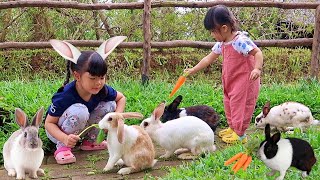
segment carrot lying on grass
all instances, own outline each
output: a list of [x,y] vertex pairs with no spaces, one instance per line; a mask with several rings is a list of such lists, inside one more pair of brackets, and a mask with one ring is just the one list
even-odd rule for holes
[[242,166],[243,170],[246,170],[247,168],[250,164],[252,160],[252,157],[250,156],[249,155],[244,165]]
[[[224,162],[225,166],[226,166],[237,160],[237,162],[233,165],[232,170],[235,172],[233,173],[237,173],[238,170],[242,168],[245,171],[248,167],[252,161],[252,155],[259,149],[260,141],[259,139],[255,138],[251,138],[244,146],[245,151],[238,153],[226,161]],[[245,159],[245,155],[243,158],[244,153],[247,157]],[[246,161],[244,162],[240,163],[242,162],[240,161]],[[241,156],[241,157],[238,156],[242,155]],[[240,167],[237,166],[239,165]],[[244,159],[246,160],[243,160]]]
[[252,157],[246,153],[240,152],[238,153],[226,161],[225,161],[224,165],[226,166],[231,164],[231,163],[235,161],[237,162],[233,165],[232,170],[235,172],[233,173],[237,173],[237,170],[238,172],[240,168],[243,168],[243,170],[246,170],[247,168],[250,164],[252,160]]
[[243,154],[244,153],[240,152],[239,153],[235,155],[226,161],[225,161],[224,165],[226,166],[229,165],[241,157]]
[[236,162],[236,167],[233,169],[234,173],[238,173],[237,172],[245,163],[248,158],[248,155],[247,154],[243,154],[240,159]]
[[178,90],[184,83],[186,80],[187,75],[188,77],[188,73],[185,73],[181,76],[180,76],[171,92],[169,96],[170,99]]

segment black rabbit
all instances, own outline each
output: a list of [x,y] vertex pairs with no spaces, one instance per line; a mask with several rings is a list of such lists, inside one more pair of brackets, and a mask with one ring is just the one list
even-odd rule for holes
[[182,96],[180,95],[175,98],[171,104],[165,107],[164,113],[162,116],[161,121],[164,122],[175,119],[185,116],[194,116],[199,118],[207,123],[214,132],[215,132],[216,129],[219,123],[220,118],[216,111],[211,107],[206,105],[199,105],[182,108],[178,108],[178,107],[182,100]]

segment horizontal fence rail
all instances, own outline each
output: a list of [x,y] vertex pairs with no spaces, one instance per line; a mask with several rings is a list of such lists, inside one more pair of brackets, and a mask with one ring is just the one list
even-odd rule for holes
[[[215,42],[194,41],[188,40],[172,40],[174,41],[155,42],[151,42],[151,48],[171,48],[188,47],[193,48],[210,49],[214,46]],[[258,47],[287,47],[306,46],[310,46],[311,48],[313,42],[313,38],[296,38],[298,39],[284,40],[254,40]],[[49,42],[2,42],[0,45],[0,49],[8,49],[12,48],[17,49],[37,49],[52,48]],[[68,42],[76,46],[81,47],[99,47],[103,41],[95,40],[65,40]],[[121,48],[125,48],[132,49],[139,48],[139,49],[143,48],[143,42],[123,42],[117,47]]]
[[[231,7],[274,7],[284,9],[316,9],[320,2],[315,3],[309,2],[299,2],[295,3],[285,2],[260,1],[259,2],[247,1],[225,1],[221,1],[207,2],[175,2],[155,1],[151,1],[151,8],[166,7],[175,7],[198,8],[202,8],[211,7],[220,4],[225,5]],[[69,8],[83,10],[100,10],[123,9],[144,9],[144,2],[120,3],[99,3],[93,4],[79,3],[75,1],[64,2],[58,1],[35,1],[29,0],[31,1],[16,1],[0,2],[0,9],[4,9],[24,7],[41,7],[64,8]]]

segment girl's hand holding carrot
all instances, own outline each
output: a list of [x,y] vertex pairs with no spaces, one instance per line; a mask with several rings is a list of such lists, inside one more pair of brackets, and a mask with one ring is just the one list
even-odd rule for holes
[[185,72],[187,73],[185,73],[181,76],[180,76],[175,85],[169,96],[170,99],[178,90],[184,83],[186,81],[186,77],[187,77],[189,73]]

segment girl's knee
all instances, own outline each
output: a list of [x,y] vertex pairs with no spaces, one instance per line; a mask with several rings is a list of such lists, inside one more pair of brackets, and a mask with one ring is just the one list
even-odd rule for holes
[[107,112],[114,112],[116,108],[116,102],[114,101],[110,101],[106,102],[100,102],[99,106],[100,105],[101,105],[101,109],[102,109]]
[[65,111],[66,112],[62,115],[68,118],[69,117],[76,117],[79,119],[77,120],[83,121],[87,121],[89,119],[89,115],[90,115],[87,107],[84,105],[80,103],[77,103],[72,105]]
[[61,129],[63,131],[68,134],[73,133],[77,133],[83,129],[86,125],[90,115],[88,110],[86,106],[82,104],[78,103],[79,104],[74,104],[67,109],[59,119],[58,125]]

